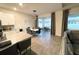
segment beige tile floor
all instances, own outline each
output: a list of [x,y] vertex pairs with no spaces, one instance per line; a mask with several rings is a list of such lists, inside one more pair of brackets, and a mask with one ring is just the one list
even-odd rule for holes
[[61,47],[61,38],[59,37],[55,37],[51,35],[49,31],[47,32],[43,31],[37,36],[33,36],[32,39],[32,43],[31,47],[33,51],[39,55],[59,55]]

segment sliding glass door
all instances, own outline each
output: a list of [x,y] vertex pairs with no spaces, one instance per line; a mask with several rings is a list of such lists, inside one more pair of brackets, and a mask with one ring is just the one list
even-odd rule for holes
[[38,18],[38,27],[43,29],[44,28],[52,29],[51,28],[51,17],[40,17],[42,18]]

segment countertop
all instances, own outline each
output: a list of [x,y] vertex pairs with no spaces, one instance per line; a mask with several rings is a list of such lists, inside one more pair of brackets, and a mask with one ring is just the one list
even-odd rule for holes
[[20,32],[10,31],[6,32],[8,31],[2,33],[7,35],[6,36],[7,39],[3,41],[2,42],[6,41],[11,40],[12,44],[11,45],[4,48],[0,49],[0,51],[5,49],[11,46],[12,45],[13,45],[21,41],[26,39],[27,41],[27,38],[31,38],[33,36],[29,34],[24,32]]
[[10,31],[9,32],[5,32],[2,34],[6,34],[6,36],[7,40],[11,40],[12,42],[12,44],[14,44],[25,39],[32,37],[33,36],[29,34],[24,32],[20,32]]

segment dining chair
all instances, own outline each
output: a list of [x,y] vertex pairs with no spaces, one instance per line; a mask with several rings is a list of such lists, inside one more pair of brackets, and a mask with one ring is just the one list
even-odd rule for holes
[[27,50],[29,46],[31,50],[31,38],[28,38],[24,40],[17,43],[18,47],[19,53],[22,55],[28,52],[27,51]]
[[10,45],[0,49],[3,49],[0,51],[0,55],[18,55],[19,54],[17,48],[17,44],[13,44],[15,45]]

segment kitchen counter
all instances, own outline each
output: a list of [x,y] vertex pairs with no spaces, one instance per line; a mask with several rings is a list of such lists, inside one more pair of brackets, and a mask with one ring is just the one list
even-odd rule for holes
[[6,32],[2,33],[7,35],[6,36],[7,40],[11,40],[12,44],[14,44],[25,39],[32,37],[33,36],[29,34],[24,32],[20,32],[8,31],[10,32]]
[[27,39],[32,37],[33,36],[24,32],[20,32],[10,31],[7,32],[6,30],[5,32],[2,33],[7,35],[6,36],[7,39],[3,41],[2,42],[6,41],[11,40],[11,42],[12,44],[3,48],[0,48],[0,52],[1,51],[17,43],[24,40],[28,40]]

